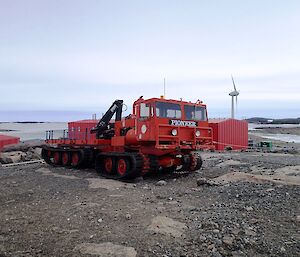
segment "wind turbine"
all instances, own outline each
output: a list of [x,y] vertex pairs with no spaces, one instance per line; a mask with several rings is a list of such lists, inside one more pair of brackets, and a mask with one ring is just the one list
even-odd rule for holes
[[233,91],[229,93],[229,97],[230,95],[232,99],[231,108],[231,117],[233,120],[235,116],[234,103],[234,96],[236,99],[236,109],[237,107],[237,96],[239,95],[239,91],[237,91],[234,80],[232,74],[231,76],[234,89]]

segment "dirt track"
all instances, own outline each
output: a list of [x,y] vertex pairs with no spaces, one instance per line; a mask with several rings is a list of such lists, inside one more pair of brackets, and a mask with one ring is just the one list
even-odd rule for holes
[[[300,160],[299,155],[245,152],[243,153],[204,153],[204,168],[193,174],[175,174],[139,179],[131,183],[127,183],[102,179],[92,170],[76,170],[51,167],[45,164],[36,164],[22,167],[0,168],[0,256],[157,256],[215,256],[300,256],[300,185],[287,185],[287,180],[300,179]],[[252,177],[264,175],[276,181],[265,181],[246,179],[236,180],[236,172],[244,172]],[[197,186],[197,179],[205,177],[208,182],[220,181],[219,177],[225,174],[227,180],[219,184],[207,183]],[[157,185],[158,180],[165,180],[161,186]]]

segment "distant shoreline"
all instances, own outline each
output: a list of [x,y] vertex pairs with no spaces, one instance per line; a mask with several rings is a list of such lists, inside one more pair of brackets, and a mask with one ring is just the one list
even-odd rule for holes
[[274,119],[268,118],[256,117],[252,117],[254,118],[245,119],[248,123],[265,124],[300,124],[300,118],[290,118]]

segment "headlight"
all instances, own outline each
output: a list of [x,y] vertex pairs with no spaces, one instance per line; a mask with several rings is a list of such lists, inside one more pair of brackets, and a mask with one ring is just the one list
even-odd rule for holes
[[177,136],[177,129],[172,129],[171,133],[173,136]]
[[196,130],[195,135],[197,137],[201,136],[200,135],[200,131],[198,130]]

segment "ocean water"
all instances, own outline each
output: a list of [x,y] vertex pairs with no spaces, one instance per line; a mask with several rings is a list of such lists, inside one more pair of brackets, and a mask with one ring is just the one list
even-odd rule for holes
[[[48,122],[44,123],[0,123],[0,134],[2,134],[20,137],[21,142],[22,141],[36,139],[43,139],[43,141],[46,137],[46,131],[49,130],[55,130],[54,137],[58,137],[63,135],[63,130],[67,129],[67,123],[65,122]],[[2,131],[4,130],[13,130],[11,131]]]
[[265,133],[262,131],[255,128],[260,127],[271,127],[290,128],[300,128],[300,124],[259,124],[249,123],[248,126],[248,130],[251,131],[259,131],[262,133],[258,133],[256,134],[265,138],[287,142],[300,143],[300,137],[299,135],[287,134],[273,134]]
[[283,134],[262,134],[262,136],[269,139],[278,140],[280,141],[287,142],[300,143],[300,137],[299,135]]

